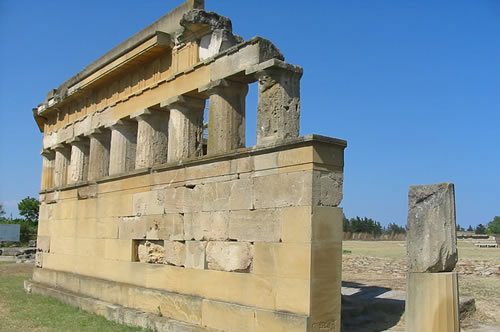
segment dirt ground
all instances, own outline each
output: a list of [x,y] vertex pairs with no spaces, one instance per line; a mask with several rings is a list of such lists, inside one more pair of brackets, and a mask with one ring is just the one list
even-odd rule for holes
[[[462,321],[462,328],[469,331],[479,331],[485,324],[500,332],[500,281],[500,248],[478,248],[474,246],[473,242],[459,241],[459,261],[455,270],[459,273],[459,292],[461,296],[472,296],[475,300],[477,312]],[[382,287],[395,290],[405,290],[406,284],[406,254],[405,242],[395,241],[343,241],[344,252],[343,259],[343,281],[347,283],[356,283],[364,285]],[[404,324],[400,322],[395,328]]]

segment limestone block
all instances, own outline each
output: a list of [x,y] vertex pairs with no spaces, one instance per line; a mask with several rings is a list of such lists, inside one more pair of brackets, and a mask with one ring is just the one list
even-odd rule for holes
[[144,243],[138,245],[137,251],[138,257],[139,262],[148,263],[159,264],[163,264],[165,260],[166,253],[164,247],[149,241],[145,241]]
[[36,252],[35,257],[35,267],[40,268],[44,267],[43,266],[43,252],[39,251],[41,252]]
[[255,310],[255,331],[260,332],[275,331],[298,332],[302,332],[307,331],[307,316],[303,315],[296,315],[285,312],[272,311],[268,310]]
[[459,322],[459,299],[457,274],[454,272],[432,273],[426,273],[410,272],[408,276],[408,283],[405,313],[406,331],[453,332],[460,331]]
[[252,266],[252,273],[260,275],[293,278],[298,278],[308,280],[311,276],[311,245],[306,243],[264,243],[258,242],[254,244],[254,254]]
[[48,149],[52,147],[57,144],[57,132],[54,132],[50,133],[45,133],[43,137],[43,149]]
[[164,263],[177,266],[184,266],[186,258],[186,248],[185,243],[178,241],[173,241],[165,240],[164,243],[165,255],[165,259]]
[[112,108],[108,107],[100,111],[93,113],[91,121],[91,128],[96,128],[105,127],[111,125],[115,120],[112,113]]
[[234,271],[243,272],[249,269],[251,265],[253,257],[253,245],[247,242],[208,242],[206,250],[207,263],[208,269],[227,271]]
[[407,243],[408,263],[410,272],[448,272],[453,270],[456,264],[458,257],[456,241],[456,225],[455,202],[454,188],[453,184],[447,183],[429,185],[411,186],[409,190],[409,201],[408,224]]
[[109,238],[113,239],[117,239],[119,235],[119,231],[118,222],[117,218],[108,218],[110,220],[104,221],[106,218],[100,218],[96,223],[96,238],[99,239],[105,239]]
[[224,240],[228,239],[229,212],[225,211],[217,211],[215,212],[201,212],[185,214],[184,217],[184,236],[186,240],[198,240],[196,241],[205,240]]
[[74,135],[75,137],[84,135],[89,131],[91,130],[92,121],[92,117],[93,116],[89,115],[85,117],[74,123]]
[[87,199],[92,198],[96,198],[97,196],[97,186],[96,184],[92,184],[77,189],[77,196],[79,200]]
[[209,299],[204,299],[202,303],[202,325],[206,327],[220,331],[236,332],[245,331],[254,331],[254,323],[255,310],[252,308],[234,304],[208,300]]
[[312,207],[308,206],[302,206],[298,207],[289,207],[280,209],[280,220],[282,227],[282,233],[281,237],[283,242],[303,242],[307,243],[311,242],[312,236]]
[[63,144],[68,141],[73,139],[74,135],[74,125],[72,124],[70,124],[62,128],[57,131],[57,144]]
[[343,174],[340,172],[334,172],[314,171],[313,182],[313,205],[318,206],[327,206],[334,207],[339,206],[342,200],[343,196]]
[[133,214],[137,216],[145,215],[160,214],[165,213],[165,208],[166,190],[155,190],[139,193],[133,194]]
[[186,241],[185,244],[186,257],[185,260],[185,268],[203,269],[207,268],[206,267],[206,255],[205,253],[207,242],[203,241]]
[[[228,206],[227,207],[228,209],[233,211],[238,210],[248,210],[254,208],[253,203],[254,198],[253,187],[253,180],[249,178],[244,179],[238,179],[230,181],[226,183],[217,183],[217,191],[228,190],[229,194]],[[229,186],[229,189],[226,189],[225,186]]]
[[50,237],[46,236],[38,236],[37,239],[37,250],[44,252],[50,252]]
[[281,238],[281,225],[279,213],[276,209],[265,209],[263,210],[247,210],[231,211],[229,217],[229,230],[228,234],[229,238],[240,241],[257,242],[279,242]]
[[88,169],[89,147],[89,141],[86,139],[82,139],[77,141],[73,141],[71,144],[71,153],[67,183],[75,183],[87,180]]
[[124,217],[118,218],[118,233],[120,239],[142,239],[147,238],[148,227],[146,219],[138,216],[133,217]]
[[124,173],[135,169],[136,146],[137,142],[137,123],[132,121],[118,121],[110,126],[111,132],[111,137],[109,163],[109,174],[112,175]]
[[312,172],[304,171],[298,172],[277,174],[255,177],[254,180],[255,209],[294,206],[310,205],[312,201]]

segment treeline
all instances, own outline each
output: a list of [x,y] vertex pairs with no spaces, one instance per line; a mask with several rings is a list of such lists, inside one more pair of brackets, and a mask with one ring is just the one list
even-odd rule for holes
[[481,223],[479,224],[474,228],[470,225],[467,229],[459,225],[456,226],[456,230],[459,231],[465,232],[465,231],[469,232],[473,232],[476,234],[489,234],[491,235],[500,234],[500,216],[495,216],[491,221],[486,224],[486,226]]
[[349,219],[344,216],[343,221],[343,231],[350,233],[363,233],[370,234],[374,236],[378,236],[384,234],[390,235],[399,234],[406,234],[406,228],[402,226],[398,225],[394,223],[389,223],[385,228],[379,222],[367,217],[356,217]]
[[19,213],[22,218],[14,218],[11,216],[7,217],[3,206],[0,202],[0,224],[20,224],[20,242],[23,244],[27,244],[31,240],[35,240],[37,235],[37,230],[39,207],[39,201],[36,199],[28,196],[19,202],[18,207]]

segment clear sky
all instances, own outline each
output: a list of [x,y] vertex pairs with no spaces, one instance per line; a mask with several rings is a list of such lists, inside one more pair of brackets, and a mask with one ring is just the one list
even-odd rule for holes
[[[283,52],[288,62],[303,66],[301,134],[314,133],[346,139],[345,182],[343,207],[347,216],[369,216],[385,224],[391,222],[406,224],[408,185],[449,181],[456,184],[457,222],[463,226],[486,223],[500,213],[500,0],[398,1],[391,0],[309,1],[262,1],[206,0],[206,8],[232,18],[234,31],[246,39],[258,35],[272,40]],[[32,117],[31,109],[40,103],[50,89],[54,88],[110,49],[178,5],[181,1],[154,0],[140,1],[61,1],[0,0],[0,198],[9,213],[17,214],[17,201],[28,195],[36,197],[40,184],[41,160],[41,136]],[[254,86],[247,98],[247,144],[255,143],[255,121],[256,95]]]

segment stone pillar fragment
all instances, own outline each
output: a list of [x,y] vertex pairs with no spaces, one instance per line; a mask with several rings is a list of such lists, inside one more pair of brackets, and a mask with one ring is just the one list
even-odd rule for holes
[[108,130],[95,129],[85,135],[90,138],[88,181],[94,181],[105,176],[109,175],[109,158],[110,154],[111,132]]
[[89,147],[89,142],[86,138],[82,139],[78,138],[79,139],[71,141],[71,153],[69,169],[67,183],[75,183],[87,180],[88,174]]
[[253,73],[258,79],[259,94],[258,98],[257,121],[257,146],[264,146],[273,144],[295,138],[299,136],[300,121],[300,82],[303,72],[302,68],[288,64],[276,59],[272,59],[256,66],[252,69],[248,70],[247,74]]
[[455,266],[458,258],[456,242],[456,230],[455,201],[454,188],[453,184],[443,183],[444,184],[431,185],[411,186],[409,192],[408,232],[407,239],[408,266],[410,272],[452,272]]
[[414,186],[410,187],[409,194],[408,229],[407,235],[408,272],[406,308],[405,312],[406,330],[410,332],[425,331],[433,332],[450,331],[459,331],[458,294],[458,286],[457,275],[453,270],[457,262],[455,202],[454,188],[453,184],[441,183],[443,184]]
[[55,152],[52,150],[43,150],[41,154],[42,156],[42,171],[41,190],[45,190],[53,187],[54,185],[53,179],[54,177]]
[[168,149],[168,162],[175,162],[184,159],[202,155],[203,116],[205,101],[200,99],[183,96],[178,96],[161,103],[161,107],[167,107],[170,111]]
[[135,169],[135,161],[137,137],[137,123],[130,121],[123,121],[121,120],[109,126],[111,130],[110,160],[109,167],[109,175],[115,175],[130,171]]
[[210,155],[228,152],[245,146],[245,98],[248,91],[248,85],[223,79],[215,81],[199,89],[200,92],[205,92],[210,96],[209,103],[208,140],[208,154]]
[[57,187],[63,186],[67,184],[67,180],[68,168],[70,160],[71,150],[66,144],[60,144],[54,147],[55,152],[54,173],[54,185]]
[[169,121],[168,116],[168,112],[159,111],[155,111],[144,109],[130,116],[137,121],[138,125],[137,134],[137,141],[135,163],[135,169],[147,168],[157,164],[161,164],[167,162],[168,134],[168,127]]

